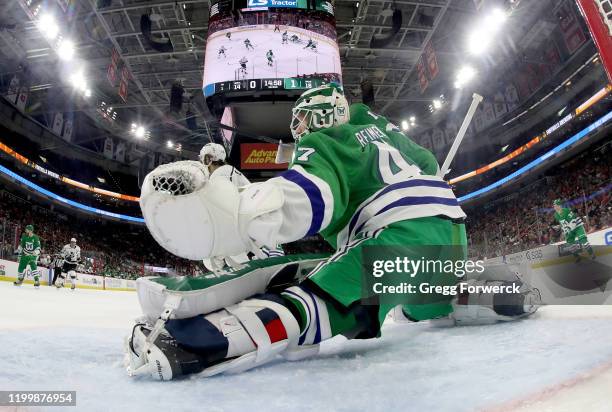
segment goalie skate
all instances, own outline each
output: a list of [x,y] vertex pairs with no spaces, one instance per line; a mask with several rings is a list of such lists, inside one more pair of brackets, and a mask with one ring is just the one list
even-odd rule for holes
[[132,336],[126,340],[127,368],[129,376],[148,375],[160,380],[176,379],[189,374],[200,373],[205,377],[223,373],[236,373],[250,369],[268,362],[278,355],[291,355],[297,344],[299,333],[299,327],[296,320],[287,308],[274,301],[280,298],[271,295],[256,299],[250,299],[241,303],[207,315],[202,315],[187,319],[159,320],[153,328],[144,323],[137,323],[133,329]]

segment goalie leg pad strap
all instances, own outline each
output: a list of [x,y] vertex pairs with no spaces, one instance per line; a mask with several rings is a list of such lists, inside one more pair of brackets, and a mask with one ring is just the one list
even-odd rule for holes
[[257,351],[256,356],[255,363],[260,364],[265,362],[272,358],[273,356],[282,352],[287,348],[296,346],[298,341],[299,331],[299,326],[297,321],[287,307],[272,300],[262,299],[249,299],[237,305],[228,308],[227,311],[238,319],[256,346]]

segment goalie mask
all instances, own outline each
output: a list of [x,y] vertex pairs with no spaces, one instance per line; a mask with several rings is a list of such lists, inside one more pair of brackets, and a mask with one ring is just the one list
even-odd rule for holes
[[225,162],[226,158],[226,152],[223,146],[219,144],[215,143],[209,143],[202,147],[199,155],[199,159],[205,166],[209,166],[213,162]]
[[327,84],[304,92],[296,102],[292,110],[292,121],[290,126],[292,134],[296,142],[305,135],[319,130],[341,125],[349,121],[349,105],[347,100],[344,96],[340,87],[333,84]]

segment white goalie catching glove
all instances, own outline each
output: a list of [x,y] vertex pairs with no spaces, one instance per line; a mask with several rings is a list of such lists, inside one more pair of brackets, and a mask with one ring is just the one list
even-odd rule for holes
[[224,178],[210,178],[208,171],[201,163],[194,161],[180,161],[159,166],[146,176],[141,190],[140,205],[147,227],[157,242],[168,251],[183,258],[199,260],[215,257],[234,256],[247,251],[258,251],[260,246],[248,235],[249,225],[255,218],[282,208],[283,200],[282,190],[278,190],[272,185],[253,185],[240,193],[233,183]]

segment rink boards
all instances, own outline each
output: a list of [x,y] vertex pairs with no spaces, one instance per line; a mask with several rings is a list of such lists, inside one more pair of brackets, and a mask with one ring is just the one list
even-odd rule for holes
[[[586,257],[578,265],[564,243],[548,245],[504,256],[485,260],[485,266],[490,267],[508,265],[541,291],[543,300],[546,304],[612,304],[612,286],[607,286],[612,277],[612,227],[588,235],[589,241],[596,251],[597,259],[592,261]],[[77,288],[101,290],[136,291],[136,281],[88,274],[77,273]],[[0,259],[0,281],[12,282],[16,280],[18,263]],[[41,285],[50,285],[52,271],[45,267],[39,266]],[[28,272],[24,283],[33,284],[32,275]]]
[[514,272],[518,272],[523,279],[541,291],[543,303],[551,305],[593,305],[612,304],[612,227],[588,235],[589,241],[595,251],[596,259],[592,261],[586,251],[581,252],[582,259],[578,263],[565,242],[561,242],[486,260],[484,265],[490,268],[501,267],[510,267]]
[[[115,278],[79,273],[77,273],[77,288],[86,289],[104,290],[125,291],[136,291],[136,282],[133,280]],[[16,280],[18,271],[18,263],[13,261],[4,260],[0,259],[0,281],[12,282]],[[53,271],[40,265],[38,268],[40,275],[41,285],[48,285],[52,282]],[[33,279],[31,274],[28,269],[24,283],[27,284],[33,284]]]

